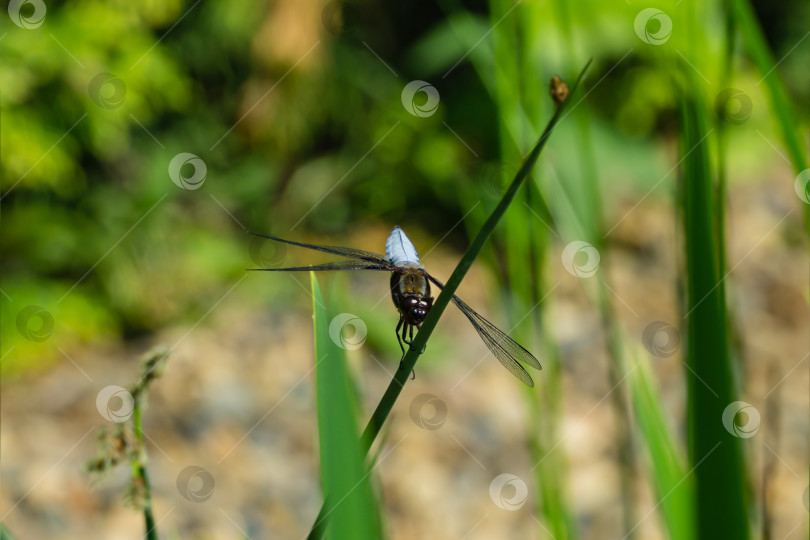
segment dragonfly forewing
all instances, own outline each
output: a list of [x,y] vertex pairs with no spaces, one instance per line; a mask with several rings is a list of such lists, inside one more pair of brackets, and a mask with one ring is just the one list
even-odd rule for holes
[[351,248],[339,246],[329,246],[296,242],[268,235],[257,233],[251,233],[251,234],[286,244],[293,245],[340,256],[348,258],[362,260],[387,265],[393,268],[393,265],[382,255],[372,252]]

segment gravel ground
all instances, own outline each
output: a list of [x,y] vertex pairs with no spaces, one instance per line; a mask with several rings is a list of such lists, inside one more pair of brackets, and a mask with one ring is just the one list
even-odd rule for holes
[[[143,535],[142,517],[122,502],[128,474],[122,466],[95,483],[82,469],[95,453],[97,428],[112,424],[101,417],[95,403],[99,390],[109,385],[128,386],[137,376],[137,357],[154,345],[175,346],[164,374],[152,387],[145,419],[155,511],[162,537],[191,539],[303,538],[321,503],[310,316],[303,311],[258,310],[239,304],[237,294],[221,303],[201,325],[169,328],[144,340],[71,349],[47,372],[2,380],[1,505],[4,521],[19,538],[138,539]],[[463,316],[449,311],[396,406],[380,448],[373,481],[384,502],[385,521],[391,538],[543,538],[535,512],[534,465],[526,445],[530,420],[527,392],[487,352]],[[743,398],[760,410],[761,430],[746,443],[759,513],[765,500],[774,538],[805,538],[809,527],[802,495],[807,487],[810,384],[808,373],[808,261],[800,240],[801,210],[786,181],[777,188],[743,186],[734,190],[729,215],[729,295],[743,351],[740,361],[746,382]],[[579,280],[558,267],[549,321],[560,347],[564,399],[552,458],[537,467],[566,467],[567,497],[583,539],[623,537],[615,432],[619,423],[610,398],[609,364],[599,323]],[[635,210],[612,235],[609,281],[616,295],[615,310],[630,342],[640,343],[645,326],[658,319],[680,326],[676,298],[677,246],[681,237],[670,208],[651,200]],[[367,344],[351,353],[367,418],[386,386],[398,359]],[[672,357],[651,359],[672,426],[684,440],[685,370],[679,349]],[[664,538],[649,483],[640,468],[635,486],[640,501],[631,514],[639,538]],[[516,510],[501,509],[489,495],[492,479],[505,472],[519,478],[503,491],[506,500],[521,500]],[[487,306],[485,276],[474,270],[462,289],[473,306]],[[430,260],[431,270],[446,278],[459,254],[439,251]],[[397,317],[387,301],[374,312],[393,327]],[[385,283],[379,283],[368,298],[385,293]],[[522,501],[519,483],[528,485],[528,499]],[[184,490],[177,485],[184,472],[189,479]],[[534,373],[542,392],[544,372]],[[790,209],[793,213],[768,235]]]

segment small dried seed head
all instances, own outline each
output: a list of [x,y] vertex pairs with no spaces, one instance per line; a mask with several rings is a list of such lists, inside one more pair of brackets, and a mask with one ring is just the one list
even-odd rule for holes
[[569,91],[567,84],[560,79],[557,75],[552,77],[550,84],[550,94],[552,98],[557,106],[561,105],[568,95]]

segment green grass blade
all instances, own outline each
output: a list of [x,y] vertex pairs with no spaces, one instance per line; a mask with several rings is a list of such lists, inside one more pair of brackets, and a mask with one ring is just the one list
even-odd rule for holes
[[[566,455],[558,443],[561,418],[562,374],[553,335],[543,325],[543,317],[547,312],[551,301],[541,301],[549,291],[547,260],[551,252],[552,233],[537,220],[537,215],[545,215],[544,220],[550,223],[550,212],[542,189],[544,173],[536,166],[524,190],[506,214],[498,230],[496,239],[502,247],[501,256],[495,268],[502,269],[505,280],[502,293],[509,315],[509,324],[517,340],[529,346],[540,347],[544,362],[543,376],[537,379],[537,390],[525,388],[524,395],[531,414],[527,428],[533,462],[543,464],[533,469],[537,519],[550,537],[562,540],[576,537],[575,520],[568,504]],[[497,106],[501,163],[518,163],[526,147],[542,130],[542,121],[551,103],[533,97],[547,91],[547,81],[534,75],[539,67],[578,64],[569,53],[561,56],[558,63],[550,62],[543,44],[548,38],[544,26],[550,15],[558,21],[558,26],[568,28],[569,19],[552,5],[526,4],[516,7],[513,15],[508,15],[515,5],[510,1],[490,0],[490,16],[495,70],[479,66],[485,85],[488,78],[495,81],[491,95]],[[579,122],[586,108],[583,103],[568,119]],[[569,41],[561,47],[568,51]],[[523,316],[531,311],[532,317]]]
[[[725,209],[727,197],[728,171],[727,163],[728,145],[728,123],[725,118],[726,112],[715,115],[715,126],[718,149],[717,154],[717,179],[716,184],[717,196],[715,202],[715,217],[717,234],[718,266],[721,273],[725,274],[726,268],[726,256]],[[720,88],[727,88],[730,84],[734,63],[734,49],[736,42],[737,21],[730,9],[725,9],[724,14],[724,35],[723,54],[720,72],[721,72]]]
[[[754,62],[761,72],[771,100],[771,109],[781,129],[783,139],[794,168],[794,172],[798,173],[808,168],[808,160],[803,150],[803,144],[798,132],[796,119],[802,117],[790,101],[787,90],[777,68],[779,68],[769,48],[759,23],[751,5],[748,0],[730,0],[730,6],[740,29],[743,40]],[[810,236],[810,206],[804,205],[805,231]]]
[[0,540],[15,540],[15,538],[4,524],[0,523]]
[[630,358],[637,357],[633,367],[628,369],[627,363],[622,366],[624,374],[627,378],[630,396],[637,424],[650,460],[649,475],[652,481],[659,512],[662,514],[664,524],[671,539],[688,540],[694,538],[694,514],[692,506],[694,483],[677,448],[674,436],[661,406],[661,399],[647,358],[629,351],[625,356]]
[[690,459],[697,486],[695,503],[697,537],[703,539],[726,538],[745,539],[751,537],[747,512],[747,491],[746,474],[740,441],[724,429],[722,418],[725,407],[737,399],[728,341],[726,306],[723,302],[723,282],[719,269],[714,211],[715,205],[710,171],[708,145],[704,139],[707,134],[707,107],[699,107],[693,96],[682,96],[681,111],[683,126],[681,145],[683,157],[683,213],[686,249],[686,291],[687,365],[692,373],[688,377],[688,413],[690,444]]
[[380,515],[369,481],[370,470],[364,463],[365,452],[358,442],[358,427],[355,415],[355,399],[346,366],[344,351],[333,342],[329,333],[329,321],[315,274],[311,273],[314,321],[318,419],[322,484],[325,502],[321,517],[316,524],[316,529],[325,529],[329,537],[335,539],[377,539],[382,537]]

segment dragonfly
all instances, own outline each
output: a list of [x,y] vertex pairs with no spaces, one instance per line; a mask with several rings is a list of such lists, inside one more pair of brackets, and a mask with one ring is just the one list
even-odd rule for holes
[[[404,355],[406,343],[410,348],[414,335],[414,331],[419,329],[433,304],[430,287],[431,283],[441,290],[445,285],[427,272],[420,262],[416,248],[400,227],[396,225],[387,239],[385,255],[353,248],[312,244],[293,241],[258,233],[251,234],[274,241],[342,257],[346,260],[306,266],[279,268],[261,268],[253,270],[294,272],[299,271],[391,271],[390,287],[393,303],[399,313],[399,320],[395,332]],[[533,387],[534,381],[522,364],[537,369],[542,369],[541,364],[532,354],[472,308],[458,296],[453,295],[452,301],[467,318],[487,347],[506,369],[526,385]]]

